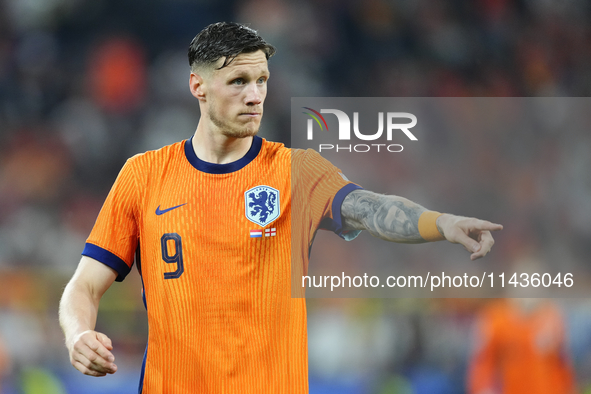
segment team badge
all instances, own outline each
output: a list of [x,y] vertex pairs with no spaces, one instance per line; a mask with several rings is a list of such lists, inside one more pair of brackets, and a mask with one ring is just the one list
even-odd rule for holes
[[264,227],[278,218],[280,214],[280,195],[279,190],[265,185],[260,185],[245,191],[245,214],[247,219],[256,224],[262,227]]

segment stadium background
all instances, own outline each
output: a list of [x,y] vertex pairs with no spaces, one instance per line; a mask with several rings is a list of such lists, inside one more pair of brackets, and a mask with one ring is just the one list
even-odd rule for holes
[[[591,4],[582,0],[549,1],[545,0],[409,1],[311,1],[291,2],[276,0],[227,1],[185,0],[136,2],[129,0],[0,0],[0,339],[0,380],[3,393],[128,393],[136,390],[147,331],[137,272],[109,290],[102,303],[97,330],[105,330],[113,339],[119,372],[101,380],[83,376],[70,366],[57,321],[57,305],[63,287],[75,269],[82,246],[113,180],[127,156],[191,136],[198,121],[198,105],[187,90],[186,45],[203,26],[222,19],[248,23],[279,49],[269,66],[272,74],[261,135],[289,144],[290,97],[325,96],[588,96],[591,91]],[[517,135],[509,146],[500,136],[450,136],[445,153],[466,164],[439,169],[451,186],[437,194],[437,203],[451,211],[477,215],[479,207],[502,206],[522,214],[493,219],[505,224],[492,258],[510,267],[535,261],[586,270],[591,250],[591,179],[591,133],[561,135],[561,129]],[[462,393],[471,346],[470,336],[475,314],[488,300],[455,299],[329,300],[309,299],[310,393]],[[580,388],[591,388],[591,302],[587,299],[557,300],[564,313],[570,350]],[[408,188],[421,180],[421,167],[401,165],[393,180]],[[466,193],[462,181],[474,176],[477,171],[483,184],[478,193]],[[508,162],[508,171],[501,176],[490,171],[499,160]],[[413,254],[410,246],[400,259]]]

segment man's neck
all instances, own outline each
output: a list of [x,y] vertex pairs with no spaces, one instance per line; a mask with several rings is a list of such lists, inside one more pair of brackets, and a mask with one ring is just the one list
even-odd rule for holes
[[209,132],[201,127],[201,121],[192,140],[193,149],[198,158],[206,162],[217,164],[227,164],[238,160],[247,154],[252,144],[253,137],[235,138],[226,136],[218,132]]

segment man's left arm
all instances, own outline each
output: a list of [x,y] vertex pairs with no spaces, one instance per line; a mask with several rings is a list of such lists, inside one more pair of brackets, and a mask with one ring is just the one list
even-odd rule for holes
[[440,214],[429,210],[403,197],[379,194],[365,190],[354,190],[345,197],[341,207],[341,212],[344,230],[367,230],[374,236],[389,241],[401,243],[421,243],[439,240],[446,240],[453,243],[461,243],[471,254],[471,261],[487,255],[495,241],[490,232],[503,229],[502,225],[482,220],[448,214]]

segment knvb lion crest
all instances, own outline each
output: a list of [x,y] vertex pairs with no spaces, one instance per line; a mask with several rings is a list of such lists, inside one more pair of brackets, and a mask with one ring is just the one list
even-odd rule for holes
[[278,190],[269,186],[260,185],[245,191],[245,214],[247,219],[256,224],[262,227],[264,227],[278,218],[280,214],[280,194]]

